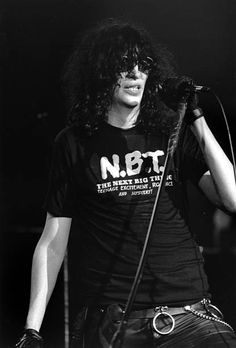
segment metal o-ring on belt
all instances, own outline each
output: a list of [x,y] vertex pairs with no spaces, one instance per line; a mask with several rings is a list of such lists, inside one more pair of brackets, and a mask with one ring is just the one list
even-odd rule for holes
[[[167,335],[171,333],[174,330],[175,326],[175,320],[173,316],[165,310],[169,307],[161,307],[159,308],[160,312],[156,314],[153,318],[152,323],[154,330],[160,335]],[[171,325],[170,329],[166,331],[160,330],[159,330],[157,326],[158,318],[160,321],[160,317],[166,318],[170,318],[171,320]]]

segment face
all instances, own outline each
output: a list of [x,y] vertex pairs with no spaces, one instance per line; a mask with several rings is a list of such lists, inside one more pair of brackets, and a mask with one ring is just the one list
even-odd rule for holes
[[119,69],[120,73],[114,93],[113,98],[113,103],[124,106],[130,108],[138,107],[140,106],[144,91],[146,82],[149,74],[153,66],[153,61],[152,57],[139,55],[137,48],[132,54],[127,54],[123,56],[120,65]]
[[148,73],[140,71],[137,64],[131,71],[127,72],[121,72],[114,91],[113,100],[113,104],[120,105],[130,108],[138,107],[140,106],[145,87],[146,82],[148,77]]

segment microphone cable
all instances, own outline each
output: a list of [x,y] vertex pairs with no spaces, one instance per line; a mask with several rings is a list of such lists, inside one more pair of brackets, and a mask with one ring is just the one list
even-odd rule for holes
[[223,117],[223,119],[225,123],[227,133],[229,144],[230,150],[230,154],[232,159],[233,167],[235,182],[236,184],[236,165],[234,151],[232,141],[232,139],[228,122],[226,114],[222,103],[220,99],[216,93],[212,90],[210,90],[212,94],[213,94],[217,101],[220,107]]

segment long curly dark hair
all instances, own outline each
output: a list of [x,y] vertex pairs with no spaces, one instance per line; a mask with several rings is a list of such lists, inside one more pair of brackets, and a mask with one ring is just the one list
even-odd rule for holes
[[72,54],[66,63],[63,76],[68,109],[68,117],[67,121],[68,125],[75,124],[89,131],[90,133],[99,127],[100,122],[106,119],[108,109],[111,105],[114,89],[121,72],[122,58],[125,55],[133,57],[135,52],[142,57],[150,57],[152,60],[152,66],[149,72],[140,108],[139,119],[143,124],[146,131],[154,130],[158,124],[160,125],[160,117],[162,117],[162,127],[165,128],[171,112],[161,101],[158,94],[158,85],[169,77],[176,76],[175,71],[175,65],[173,62],[173,57],[167,49],[159,45],[153,45],[148,33],[144,30],[128,23],[113,19],[110,19],[103,22],[86,32],[76,43],[74,50]]

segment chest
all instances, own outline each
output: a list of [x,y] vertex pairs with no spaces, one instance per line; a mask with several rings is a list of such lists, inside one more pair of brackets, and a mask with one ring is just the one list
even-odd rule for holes
[[[167,145],[166,139],[162,137],[148,137],[138,134],[121,134],[117,135],[111,134],[101,134],[85,142],[81,145],[80,154],[74,166],[74,179],[81,190],[98,195],[101,197],[111,194],[120,197],[147,197],[153,196],[160,184],[161,178],[163,172],[166,155]],[[166,188],[173,188],[174,184],[173,173],[171,169],[167,175],[166,184]]]

